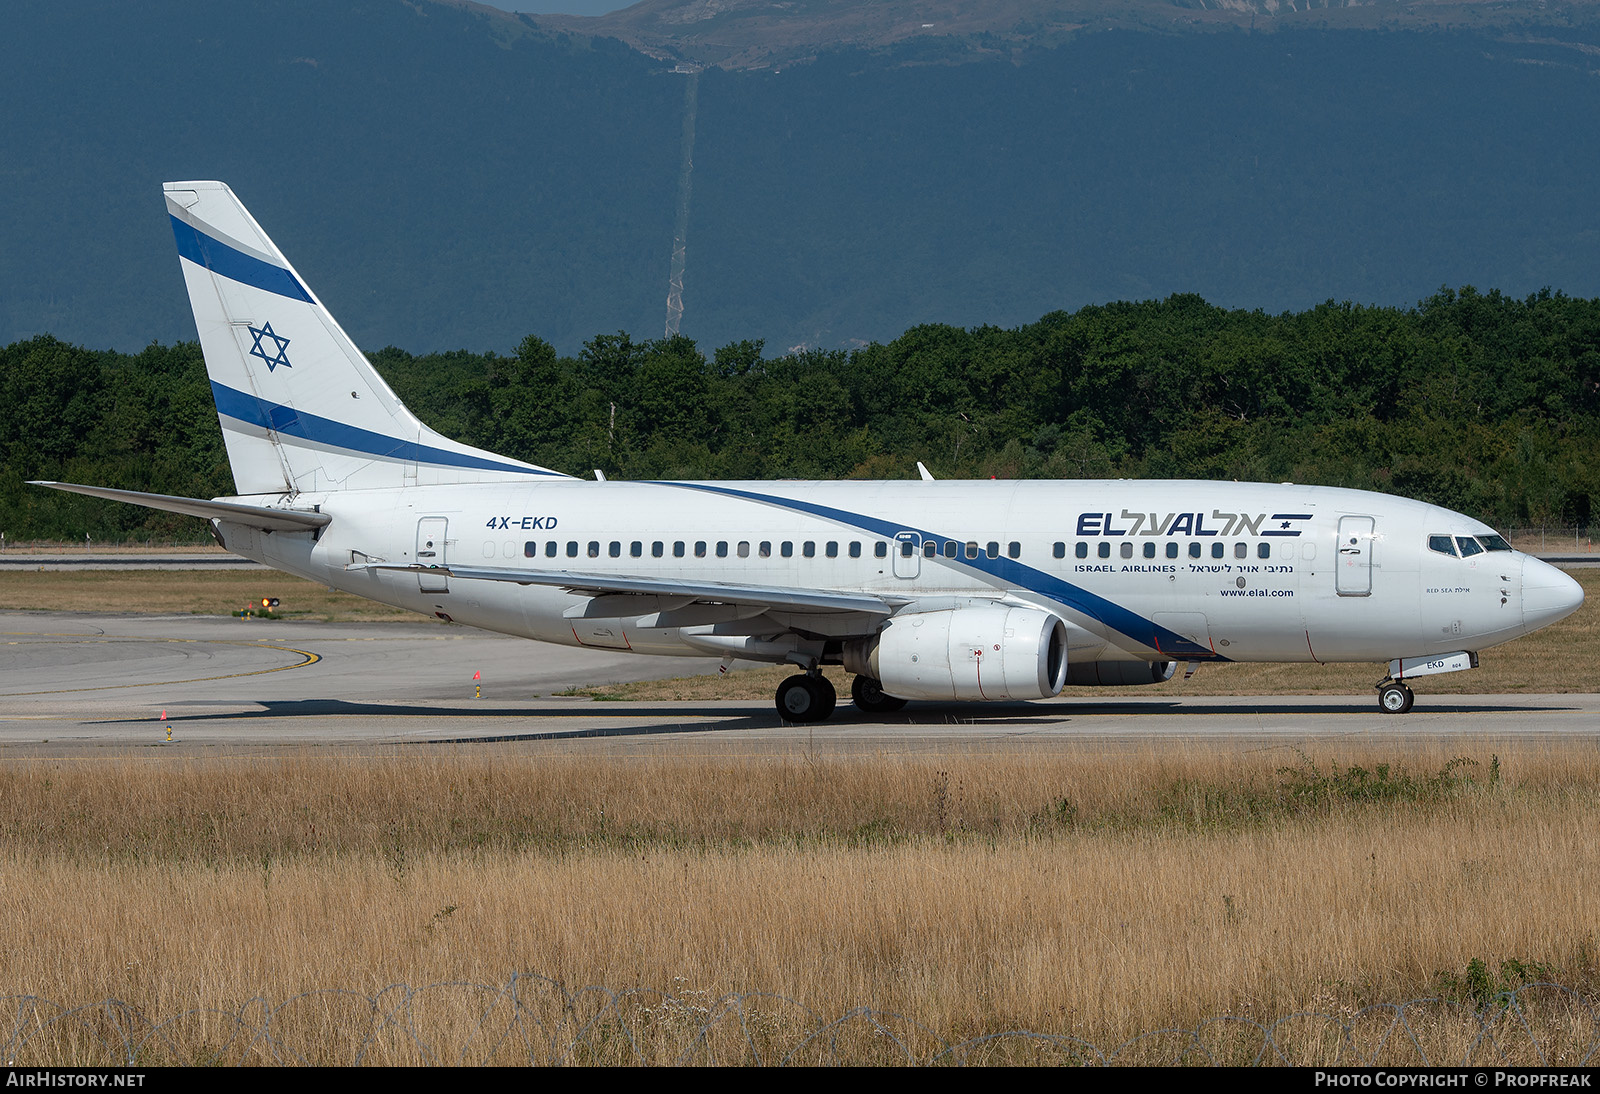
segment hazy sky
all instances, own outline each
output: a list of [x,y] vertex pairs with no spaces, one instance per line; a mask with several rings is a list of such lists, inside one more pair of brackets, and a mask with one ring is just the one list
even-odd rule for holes
[[566,14],[590,16],[603,14],[630,6],[636,0],[496,0],[492,5],[508,11],[547,14]]

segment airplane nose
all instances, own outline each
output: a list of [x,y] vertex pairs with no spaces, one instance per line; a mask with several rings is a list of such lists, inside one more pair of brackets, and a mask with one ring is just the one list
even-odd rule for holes
[[1575,580],[1555,567],[1538,559],[1528,557],[1524,560],[1522,578],[1522,603],[1525,628],[1531,630],[1548,625],[1576,611],[1584,602],[1584,590]]

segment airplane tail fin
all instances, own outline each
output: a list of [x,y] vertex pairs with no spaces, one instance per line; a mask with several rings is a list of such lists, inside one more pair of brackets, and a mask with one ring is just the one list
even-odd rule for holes
[[243,495],[512,480],[559,475],[551,470],[457,443],[427,428],[402,404],[226,184],[213,181],[166,182],[165,197],[237,490]]

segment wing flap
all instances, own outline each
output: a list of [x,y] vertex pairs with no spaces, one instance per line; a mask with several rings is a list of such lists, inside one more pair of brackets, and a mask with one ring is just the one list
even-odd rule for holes
[[886,597],[824,590],[718,582],[698,582],[634,575],[451,566],[432,567],[375,563],[357,563],[349,568],[434,573],[455,579],[479,580],[554,587],[593,595],[616,594],[640,594],[677,597],[718,603],[756,605],[796,612],[856,612],[887,618],[896,608]]

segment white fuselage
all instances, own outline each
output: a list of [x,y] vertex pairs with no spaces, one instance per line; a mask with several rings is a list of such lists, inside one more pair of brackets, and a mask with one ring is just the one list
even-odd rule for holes
[[998,602],[1042,608],[1067,620],[1071,658],[1080,661],[1373,661],[1491,647],[1570,613],[1582,596],[1572,579],[1538,560],[1508,549],[1446,554],[1429,546],[1431,537],[1493,536],[1482,523],[1436,506],[1371,492],[1308,486],[1193,481],[595,482],[552,478],[528,483],[495,483],[300,494],[295,508],[318,507],[335,519],[322,532],[260,532],[223,523],[219,529],[231,550],[284,570],[369,598],[456,622],[550,642],[683,656],[713,653],[707,635],[775,635],[790,631],[828,640],[869,633],[882,621],[845,613],[800,617],[758,607],[694,603],[665,595],[590,595],[561,588],[366,568],[364,563],[565,571],[867,593],[921,612],[935,606]]

